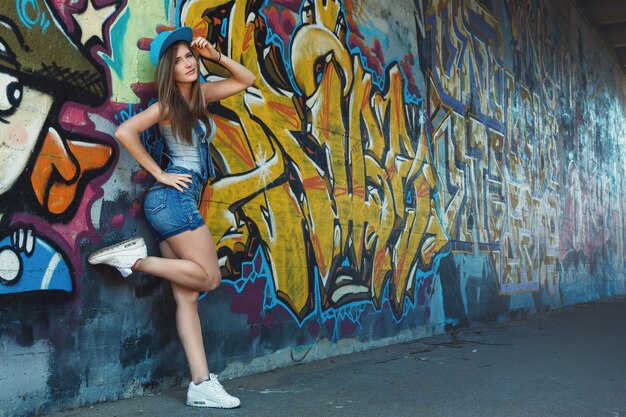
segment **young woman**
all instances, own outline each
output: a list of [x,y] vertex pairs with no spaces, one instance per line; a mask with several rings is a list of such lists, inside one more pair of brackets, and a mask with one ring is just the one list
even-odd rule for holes
[[[156,180],[143,202],[145,215],[159,242],[161,257],[147,256],[145,243],[142,238],[134,238],[94,253],[89,258],[90,264],[105,264],[116,267],[125,278],[133,271],[141,271],[169,281],[177,305],[176,316],[177,329],[186,355],[192,378],[187,392],[187,405],[201,407],[233,408],[239,406],[240,401],[226,392],[214,374],[209,373],[203,342],[197,304],[199,292],[215,290],[219,285],[221,278],[215,246],[209,230],[197,208],[203,187],[213,171],[208,144],[215,135],[215,125],[206,108],[207,103],[214,102],[240,92],[255,83],[255,76],[243,66],[223,55],[203,38],[192,39],[192,30],[187,26],[176,30],[161,33],[151,42],[150,57],[156,67],[156,81],[158,92],[158,102],[121,124],[114,135],[126,149]],[[140,133],[158,123],[170,162],[165,172],[141,144]],[[198,56],[218,62],[232,73],[232,78],[210,83],[200,83]]]

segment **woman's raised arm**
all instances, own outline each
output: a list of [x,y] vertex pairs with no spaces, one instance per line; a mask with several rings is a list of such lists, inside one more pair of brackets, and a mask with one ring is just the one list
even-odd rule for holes
[[217,62],[233,74],[230,78],[214,82],[201,84],[202,93],[206,103],[215,102],[230,96],[236,94],[253,85],[256,80],[256,76],[252,72],[242,65],[217,51],[206,39],[199,37],[192,41],[191,46],[202,56]]

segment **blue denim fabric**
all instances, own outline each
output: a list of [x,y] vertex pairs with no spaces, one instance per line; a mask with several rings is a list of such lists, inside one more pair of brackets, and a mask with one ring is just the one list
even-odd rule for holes
[[[198,205],[204,185],[208,179],[215,176],[215,171],[211,160],[210,143],[206,136],[206,132],[201,123],[198,123],[194,131],[198,136],[198,143],[200,150],[201,172],[192,171],[185,168],[173,165],[170,162],[165,171],[169,173],[180,173],[192,175],[193,183],[183,193],[172,187],[156,182],[150,189],[144,200],[144,212],[146,219],[155,233],[158,243],[172,236],[203,226],[205,222],[198,209]],[[160,135],[148,146],[144,145],[157,163],[162,166],[163,155],[168,156],[164,151],[164,139]],[[212,121],[213,129],[215,129],[215,125]]]
[[[204,181],[216,176],[215,171],[212,161],[210,146],[210,140],[207,141],[206,132],[200,123],[198,123],[194,132],[198,135],[200,152],[200,157],[202,165],[201,172],[198,173]],[[145,148],[158,165],[162,167],[164,166],[163,159],[164,154],[167,158],[167,154],[164,149],[165,148],[163,138],[160,134],[153,138],[151,137],[143,142]],[[215,125],[212,121],[213,128],[215,129]],[[168,166],[172,164],[169,162]]]
[[193,183],[189,184],[189,188],[181,192],[174,188],[157,182],[149,190],[144,201],[144,213],[147,221],[155,233],[158,242],[186,231],[195,229],[206,224],[198,209],[198,205],[204,185],[206,181],[197,173],[182,167],[174,166],[169,166],[165,172],[192,175]]
[[[210,147],[210,141],[206,137],[206,131],[199,122],[196,131],[199,136],[200,156],[201,162],[203,163],[202,170],[200,174],[201,178],[205,181],[209,178],[215,177],[215,172],[214,167],[212,163]],[[213,125],[214,129],[215,127],[214,123]]]

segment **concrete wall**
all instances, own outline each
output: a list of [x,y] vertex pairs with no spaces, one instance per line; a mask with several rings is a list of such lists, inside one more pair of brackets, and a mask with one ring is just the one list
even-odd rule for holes
[[[394,1],[273,0],[113,1],[18,0],[3,2],[0,15],[0,416],[14,417],[141,394],[161,384],[184,383],[188,375],[174,324],[174,307],[167,283],[139,273],[125,281],[109,268],[88,266],[85,258],[97,248],[136,235],[151,237],[142,216],[142,199],[152,179],[114,142],[114,127],[154,101],[153,71],[145,52],[160,26],[188,24],[257,74],[257,83],[246,92],[211,106],[218,128],[213,154],[219,173],[204,192],[201,210],[217,244],[224,277],[222,288],[204,297],[199,305],[211,369],[228,377],[417,338],[456,327],[503,319],[625,293],[623,157],[626,127],[624,74],[569,1],[502,0]],[[212,80],[225,74],[215,63],[203,62],[203,72]],[[159,133],[150,129],[142,138],[148,143]],[[154,241],[148,238],[151,253],[158,253]]]

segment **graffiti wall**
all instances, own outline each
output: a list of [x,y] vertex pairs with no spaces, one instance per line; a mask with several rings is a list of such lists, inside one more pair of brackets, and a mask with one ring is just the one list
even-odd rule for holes
[[[138,0],[14,0],[0,7],[0,382],[0,416],[21,416],[142,394],[167,381],[183,384],[187,377],[183,353],[176,336],[174,303],[167,282],[138,273],[125,280],[105,267],[92,267],[85,260],[94,250],[129,237],[145,236],[151,255],[159,250],[142,216],[143,197],[153,180],[114,140],[115,126],[157,101],[147,50],[158,31],[185,25],[256,74],[256,83],[244,92],[208,106],[218,127],[211,154],[218,173],[204,189],[199,208],[216,242],[223,279],[221,288],[202,297],[199,306],[211,371],[233,376],[426,336],[454,327],[507,318],[626,293],[624,231],[623,155],[626,140],[625,77],[571,3],[524,0],[406,0],[389,3],[367,0],[170,0],[149,4]],[[217,62],[201,60],[201,73],[208,83],[229,76]],[[140,136],[147,147],[161,134],[155,126]]]

